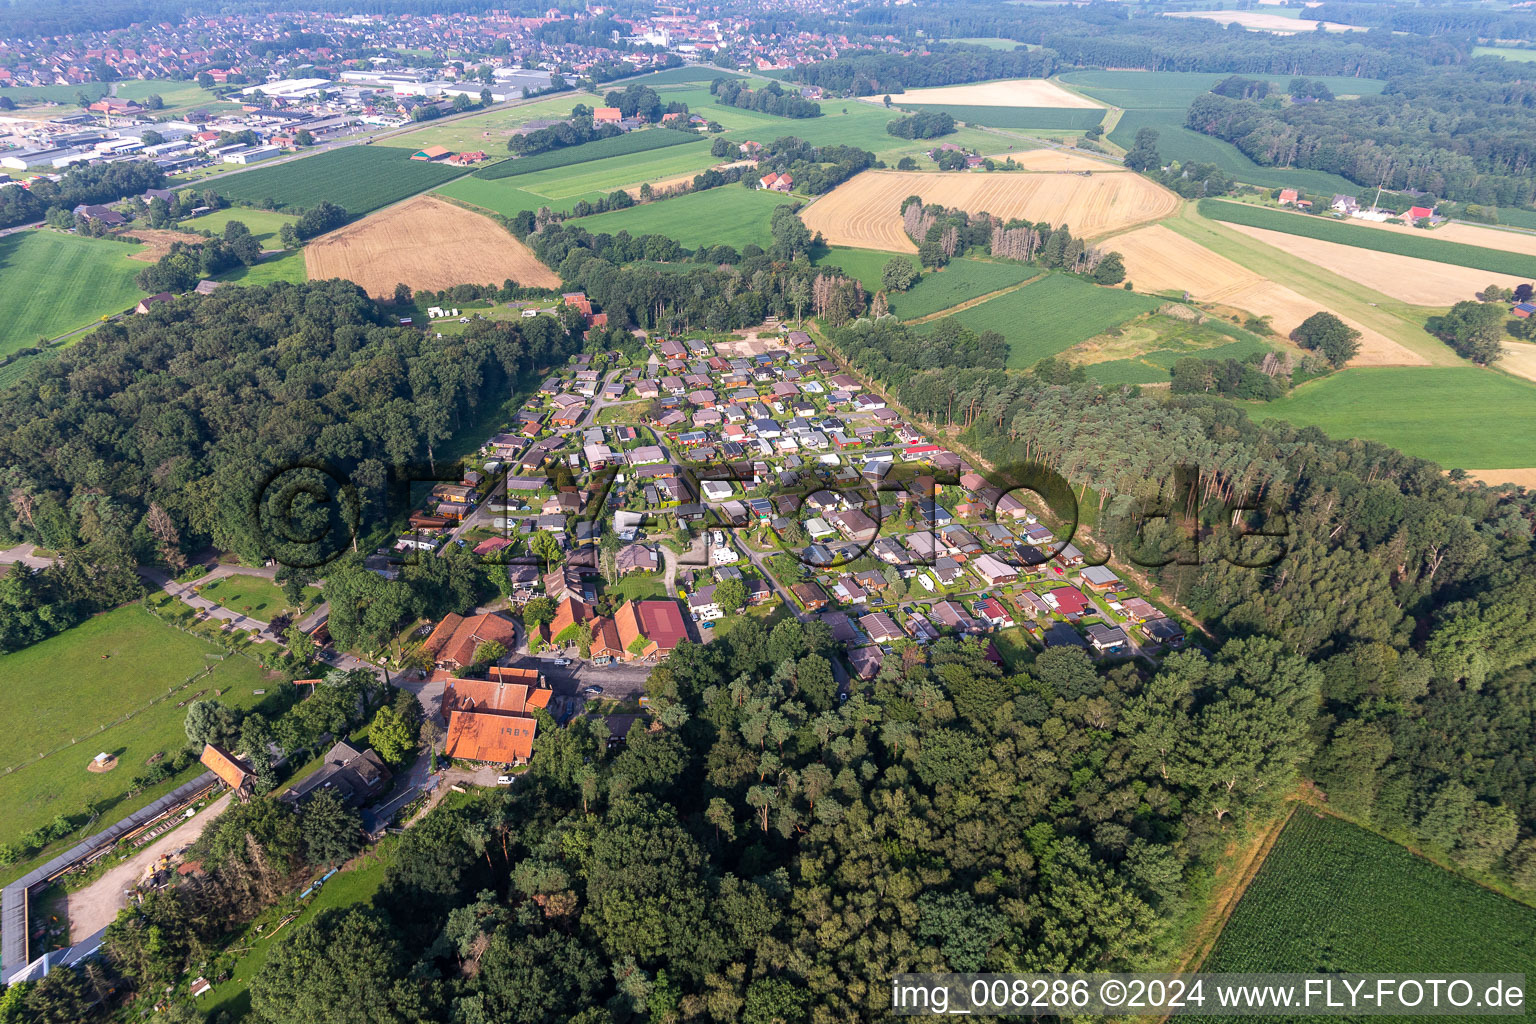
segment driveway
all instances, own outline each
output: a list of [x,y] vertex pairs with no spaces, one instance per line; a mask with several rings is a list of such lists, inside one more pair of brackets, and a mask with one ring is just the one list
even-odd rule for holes
[[232,794],[225,793],[175,829],[146,846],[127,860],[113,867],[98,879],[81,889],[68,895],[67,904],[68,921],[72,937],[77,940],[93,934],[111,923],[128,902],[127,891],[132,891],[162,857],[172,857],[191,845],[212,821],[228,807]]

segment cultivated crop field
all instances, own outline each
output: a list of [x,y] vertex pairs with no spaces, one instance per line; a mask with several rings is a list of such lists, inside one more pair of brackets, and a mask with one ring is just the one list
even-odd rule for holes
[[732,186],[724,186],[571,221],[593,234],[627,231],[633,236],[662,233],[689,249],[724,244],[740,249],[747,244],[756,244],[765,248],[772,242],[769,226],[773,211],[778,207],[795,203],[790,197],[775,192]]
[[1020,283],[1041,273],[1040,269],[1021,264],[957,258],[940,271],[925,271],[919,283],[907,292],[888,293],[891,311],[904,320],[912,320],[932,315],[960,304]]
[[995,160],[1013,159],[1016,163],[1031,171],[1090,171],[1100,173],[1131,173],[1112,157],[1099,158],[1088,154],[1059,149],[1037,149],[1020,152],[1012,152],[993,154]]
[[350,215],[360,216],[465,174],[464,168],[409,159],[409,154],[395,148],[353,145],[271,167],[223,176],[210,182],[208,186],[230,200],[260,204],[267,200],[278,209],[307,211],[325,200],[345,208]]
[[491,219],[434,197],[424,196],[331,232],[309,243],[303,251],[309,278],[317,280],[338,277],[354,281],[374,297],[390,296],[401,281],[414,289],[437,290],[464,283],[499,284],[508,278],[524,286],[557,287],[560,279],[508,232]]
[[1531,279],[1378,251],[1364,251],[1354,246],[1261,228],[1233,225],[1235,229],[1257,240],[1404,302],[1424,306],[1447,306],[1468,299],[1491,283],[1511,289]]
[[1526,972],[1536,960],[1536,911],[1444,870],[1389,841],[1349,823],[1299,807],[1233,911],[1202,972]]
[[1480,469],[1516,469],[1536,466],[1536,385],[1494,370],[1465,365],[1444,367],[1404,367],[1352,368],[1300,386],[1281,399],[1248,408],[1254,419],[1283,419],[1299,426],[1316,426],[1335,438],[1356,437],[1379,441],[1447,468]]
[[1202,199],[1198,205],[1201,216],[1229,223],[1267,229],[1369,250],[1413,257],[1439,263],[1517,276],[1527,281],[1536,279],[1536,257],[1452,241],[1443,241],[1425,232],[1411,233],[1379,230],[1335,220],[1329,217],[1292,213],[1245,204]]
[[1096,286],[1072,275],[1056,273],[953,315],[966,327],[978,333],[989,330],[1000,332],[1009,343],[1008,367],[1024,369],[1047,356],[1053,356],[1109,328],[1158,307],[1159,301],[1119,289]]
[[[90,801],[105,813],[101,828],[128,811],[128,804],[119,804],[133,777],[145,769],[145,760],[160,750],[172,752],[187,743],[183,727],[186,710],[175,705],[199,690],[229,689],[220,701],[245,708],[261,701],[251,690],[264,688],[263,675],[254,662],[236,654],[219,661],[223,651],[158,620],[136,604],[96,616],[67,631],[5,657],[9,684],[0,695],[0,710],[12,741],[0,768],[12,769],[0,776],[0,842],[8,842],[59,815],[84,814]],[[120,766],[108,773],[88,773],[85,765],[100,751],[117,754]],[[167,692],[211,666],[218,666],[186,691],[165,700]],[[170,783],[134,798],[138,807],[173,787]],[[110,724],[131,713],[122,724]]]
[[[1016,79],[1009,80],[913,89],[892,96],[903,105],[937,104],[942,105],[1092,109],[1102,107],[1098,102],[1069,91],[1046,79]],[[882,97],[869,97],[872,102],[882,102]]]
[[[1112,238],[1107,246],[1123,254],[1128,278],[1139,291],[1167,293],[1179,298],[1186,290],[1193,299],[1226,305],[1260,316],[1272,316],[1272,328],[1285,337],[1305,319],[1318,311],[1336,312],[1327,305],[1273,281],[1161,225],[1152,225]],[[1424,365],[1424,358],[1349,317],[1341,317],[1361,333],[1360,350],[1352,365]]]
[[120,242],[75,236],[46,229],[33,229],[0,238],[0,276],[5,283],[0,289],[0,354],[35,344],[41,338],[52,338],[96,321],[100,316],[130,309],[145,294],[133,281],[145,265],[130,258],[141,247]]
[[916,247],[904,233],[899,210],[901,202],[909,195],[920,195],[925,203],[939,203],[974,213],[987,212],[1007,219],[1018,218],[1070,225],[1074,235],[1090,237],[1172,214],[1177,207],[1178,197],[1141,176],[1115,172],[1088,175],[1044,172],[941,173],[884,171],[865,171],[810,205],[801,215],[811,232],[820,231],[829,244],[915,253]]
[[655,128],[630,133],[499,162],[482,167],[473,173],[474,177],[494,180],[616,157],[624,157],[673,146],[703,144],[703,136],[669,128]]

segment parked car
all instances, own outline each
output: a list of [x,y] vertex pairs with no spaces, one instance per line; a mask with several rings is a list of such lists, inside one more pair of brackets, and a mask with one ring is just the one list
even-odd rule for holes
[[511,785],[513,782],[515,777],[508,774],[504,774],[498,776],[496,781],[498,785],[504,786]]
[[584,688],[583,693],[589,696],[596,696],[603,693],[603,689],[601,686],[593,685]]
[[571,664],[571,660],[567,658],[562,657],[554,660],[553,665],[560,667],[566,667]]

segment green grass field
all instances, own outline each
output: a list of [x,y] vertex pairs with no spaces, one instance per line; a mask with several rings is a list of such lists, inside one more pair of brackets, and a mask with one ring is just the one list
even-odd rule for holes
[[5,282],[0,291],[0,353],[36,344],[39,338],[51,338],[91,324],[100,317],[132,308],[145,293],[134,283],[136,276],[149,265],[127,258],[143,247],[120,242],[74,236],[44,228],[19,232],[0,239],[0,278]]
[[[939,105],[922,104],[911,105],[909,109],[949,114],[957,121],[997,128],[1023,130],[1055,130],[1084,131],[1103,120],[1106,111],[1101,109]],[[899,106],[904,106],[899,97],[893,97]]]
[[1398,972],[1527,972],[1536,962],[1536,911],[1449,872],[1368,831],[1301,806],[1296,811],[1235,908],[1202,968],[1203,972],[1385,973]]
[[615,158],[626,158],[650,151],[678,146],[698,146],[704,144],[704,136],[668,128],[653,128],[552,150],[484,166],[474,172],[473,177],[495,180]]
[[[281,588],[263,577],[240,574],[220,578],[198,588],[199,595],[215,602],[226,608],[268,622],[275,615],[292,611]],[[303,608],[312,607],[319,595],[317,588],[306,587]]]
[[210,181],[207,185],[228,199],[259,204],[269,200],[276,209],[306,210],[325,200],[341,206],[356,217],[427,190],[466,173],[465,168],[410,160],[408,154],[394,148],[352,145],[270,167],[224,176]]
[[1168,383],[1172,365],[1182,358],[1193,355],[1205,359],[1240,359],[1271,351],[1274,347],[1255,334],[1215,318],[1197,323],[1166,315],[1153,315],[1126,327],[1118,336],[1095,339],[1090,343],[1094,350],[1080,353],[1084,358],[1096,360],[1084,364],[1088,375],[1104,384],[1148,383]]
[[918,319],[1017,284],[1041,273],[1039,269],[1020,264],[961,258],[955,260],[942,270],[925,272],[918,284],[908,291],[888,294],[891,311],[904,320]]
[[1536,258],[1528,255],[1437,239],[1431,232],[1411,234],[1352,224],[1329,217],[1300,214],[1246,204],[1203,199],[1198,205],[1201,216],[1215,220],[1267,229],[1377,251],[1419,258],[1447,264],[1536,279]]
[[278,237],[283,224],[296,222],[297,216],[247,207],[230,207],[180,222],[179,226],[191,230],[205,230],[220,235],[228,222],[236,221],[243,222],[265,249],[280,248]]
[[1536,49],[1511,47],[1485,46],[1473,46],[1472,53],[1473,57],[1491,56],[1513,61],[1528,62],[1536,61]]
[[408,149],[413,152],[433,145],[442,145],[453,151],[483,151],[494,158],[508,156],[507,142],[514,130],[532,121],[568,117],[575,104],[583,102],[590,104],[592,96],[581,94],[565,94],[529,102],[499,106],[475,115],[447,121],[433,121],[411,131],[379,139],[374,146]]
[[1515,207],[1501,207],[1496,211],[1500,223],[1509,226],[1529,230],[1536,230],[1536,210],[1532,210]]
[[437,193],[510,217],[522,210],[536,210],[546,206],[557,212],[569,212],[576,202],[584,199],[592,203],[605,197],[606,193],[591,192],[558,198],[533,192],[514,186],[511,181],[520,179],[487,180],[471,177],[459,178],[437,189]]
[[[884,266],[898,254],[880,251],[842,247],[830,247],[816,257],[814,264],[819,267],[838,267],[847,275],[858,279],[871,295],[882,287],[881,277]],[[915,255],[903,256],[916,267],[917,260]]]
[[[8,684],[0,694],[0,712],[11,738],[0,774],[0,842],[8,842],[58,815],[82,815],[92,803],[102,814],[101,828],[173,787],[173,781],[124,801],[131,778],[144,770],[146,759],[158,752],[171,753],[185,744],[185,708],[175,706],[199,690],[227,689],[220,701],[249,708],[262,700],[251,691],[269,686],[255,662],[234,654],[219,662],[222,650],[163,623],[135,604],[95,617],[70,630],[0,659]],[[118,768],[108,773],[88,773],[85,765],[102,750],[119,756]],[[187,690],[167,699],[166,694],[210,666],[218,666]],[[180,782],[196,773],[190,768]]]
[[1118,289],[1100,287],[1068,274],[1051,274],[1044,279],[953,315],[966,327],[978,333],[988,330],[999,331],[1009,342],[1009,368],[1028,368],[1044,357],[1055,355],[1115,325],[1157,307],[1160,301]]
[[773,192],[733,186],[724,186],[568,222],[594,234],[626,231],[637,237],[646,234],[664,234],[687,248],[725,244],[740,249],[751,242],[766,248],[772,241],[769,225],[774,209],[793,202],[789,197]]
[[[1128,149],[1141,127],[1151,127],[1159,132],[1159,152],[1164,160],[1212,162],[1244,182],[1269,187],[1299,187],[1315,193],[1354,192],[1361,187],[1342,177],[1324,172],[1261,167],[1231,144],[1184,127],[1185,112],[1194,99],[1207,91],[1225,75],[1189,72],[1083,71],[1063,74],[1059,81],[1083,94],[1125,110],[1108,140]],[[1378,95],[1385,84],[1382,80],[1327,76],[1321,78],[1336,95]],[[1284,87],[1290,76],[1254,75]]]
[[1283,419],[1299,426],[1316,426],[1335,438],[1356,437],[1379,441],[1449,468],[1498,469],[1536,467],[1536,385],[1493,370],[1463,365],[1455,367],[1394,367],[1349,369],[1300,386],[1283,399],[1247,408],[1254,419]]
[[1138,359],[1118,359],[1089,365],[1084,368],[1091,379],[1103,385],[1111,387],[1121,385],[1167,383],[1171,375],[1165,370]]
[[75,85],[17,86],[0,87],[0,96],[7,97],[19,106],[31,106],[49,102],[61,103],[72,106],[76,104],[78,95],[83,93],[93,100],[100,98],[108,92],[109,86],[105,83],[94,82]]
[[1010,39],[990,37],[961,37],[957,38],[947,38],[942,41],[947,43],[979,46],[990,49],[1010,51],[1023,47],[1027,49],[1034,48],[1029,44],[1023,43]]
[[196,109],[238,109],[238,103],[220,101],[216,95],[200,86],[194,81],[148,80],[130,80],[119,83],[116,94],[117,98],[143,103],[151,94],[160,96],[164,104],[162,110],[154,112],[155,116]]
[[240,265],[216,276],[218,281],[246,286],[258,286],[280,281],[298,284],[308,281],[303,251],[300,249],[278,253],[267,257],[252,267]]

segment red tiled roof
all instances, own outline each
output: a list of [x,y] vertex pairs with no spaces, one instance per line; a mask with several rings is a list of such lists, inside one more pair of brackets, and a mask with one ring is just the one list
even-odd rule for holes
[[449,717],[445,751],[450,758],[497,763],[507,763],[527,760],[531,755],[537,724],[533,716],[525,712],[483,711],[451,711]]
[[509,649],[515,644],[516,628],[514,623],[499,613],[487,613],[469,618],[450,613],[434,628],[424,645],[437,662],[451,662],[460,666],[473,664],[475,650],[481,643],[491,641],[501,643]]
[[202,764],[208,768],[232,789],[239,790],[246,782],[250,774],[237,757],[219,747],[212,744],[206,744],[200,759]]
[[626,652],[638,637],[644,637],[648,642],[643,654],[667,655],[681,642],[687,639],[686,626],[680,608],[674,600],[629,601],[619,608],[614,617],[622,647]]

